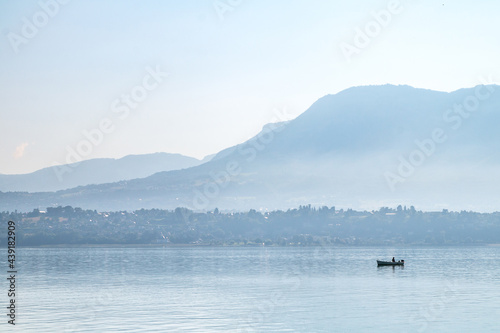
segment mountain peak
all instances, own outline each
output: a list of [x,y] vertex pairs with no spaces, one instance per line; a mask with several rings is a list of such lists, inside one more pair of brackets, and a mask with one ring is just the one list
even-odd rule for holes
[[246,209],[260,207],[271,209],[280,209],[304,204],[348,206],[355,208],[374,208],[399,204],[415,205],[432,210],[441,202],[447,202],[447,208],[456,209],[494,210],[500,198],[500,156],[497,152],[500,145],[500,135],[497,128],[500,121],[500,90],[495,86],[480,86],[458,90],[451,93],[415,88],[408,86],[383,85],[354,87],[335,94],[322,97],[300,116],[288,122],[263,126],[262,132],[244,143],[221,151],[211,161],[188,169],[162,172],[145,178],[122,183],[87,186],[49,194],[2,194],[0,209],[18,208],[21,201],[31,210],[33,206],[66,205],[105,209],[174,208],[180,206],[201,210],[217,207],[224,209]]

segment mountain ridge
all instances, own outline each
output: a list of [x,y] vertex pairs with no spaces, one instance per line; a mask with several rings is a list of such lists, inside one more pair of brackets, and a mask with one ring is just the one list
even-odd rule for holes
[[163,153],[153,153],[151,154],[143,154],[129,155],[119,158],[98,158],[86,160],[74,163],[43,168],[27,174],[16,174],[10,175],[4,174],[0,174],[0,191],[6,192],[11,191],[44,192],[51,192],[81,186],[102,183],[110,183],[123,180],[127,180],[146,177],[161,171],[167,171],[186,168],[198,165],[206,162],[211,158],[200,160],[179,154]]
[[[222,150],[212,161],[184,170],[161,172],[142,179],[82,187],[46,194],[1,193],[3,208],[24,206],[31,210],[33,205],[71,205],[103,209],[175,208],[181,206],[200,211],[216,208],[238,210],[250,208],[279,209],[308,204],[359,208],[394,206],[399,204],[414,205],[431,209],[453,208],[495,210],[495,201],[500,198],[495,189],[500,186],[500,174],[495,166],[500,165],[500,159],[495,155],[500,141],[495,125],[500,123],[500,89],[495,85],[470,87],[451,93],[401,86],[356,86],[333,95],[324,96],[310,106],[303,114],[281,126],[265,128],[258,135],[241,144]],[[389,174],[400,178],[392,189],[387,176]],[[437,129],[441,130],[441,142],[435,141],[433,134]],[[474,165],[477,161],[488,161]],[[24,202],[31,202],[30,208]]]

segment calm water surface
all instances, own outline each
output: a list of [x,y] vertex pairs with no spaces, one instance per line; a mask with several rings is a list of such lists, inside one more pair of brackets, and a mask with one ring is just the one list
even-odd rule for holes
[[[389,248],[385,247],[327,247],[285,248],[269,247],[247,248],[241,247],[69,248],[20,248],[18,255],[18,316],[15,331],[30,332],[140,332],[148,331],[169,332],[499,332],[500,326],[500,247]],[[376,259],[389,259],[393,257],[406,259],[406,267],[376,267]],[[10,330],[5,318],[0,324],[0,331]],[[7,283],[2,281],[2,290],[7,291]],[[4,305],[7,300],[6,292],[2,292]]]

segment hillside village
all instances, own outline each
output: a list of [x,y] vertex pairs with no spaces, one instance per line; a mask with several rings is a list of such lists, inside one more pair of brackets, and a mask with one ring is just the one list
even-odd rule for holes
[[[262,212],[254,210],[243,212],[221,212],[217,209],[205,213],[194,212],[182,207],[171,210],[152,209],[148,210],[105,212],[70,207],[49,207],[44,211],[36,209],[28,213],[14,212],[0,212],[0,222],[15,221],[17,226],[17,242],[18,246],[117,244],[209,245],[252,246],[307,246],[330,245],[433,245],[488,244],[500,243],[500,213],[450,212],[446,210],[439,212],[426,212],[418,211],[413,207],[382,208],[377,211],[338,210],[334,207],[326,207],[316,208],[309,205],[285,211]],[[0,232],[0,244],[5,244],[6,238],[4,234],[7,229],[3,227]]]

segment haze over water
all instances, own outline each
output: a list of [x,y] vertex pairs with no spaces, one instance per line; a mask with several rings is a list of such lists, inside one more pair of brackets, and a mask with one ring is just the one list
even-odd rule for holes
[[[499,247],[286,247],[90,247],[78,248],[63,247],[59,248],[22,248],[19,255],[19,307],[17,328],[29,332],[110,332],[115,331],[138,332],[147,331],[170,332],[385,332],[497,332],[497,316],[500,310],[500,268],[494,264],[500,256]],[[377,267],[375,259],[389,259],[393,257],[406,260],[405,268]]]

